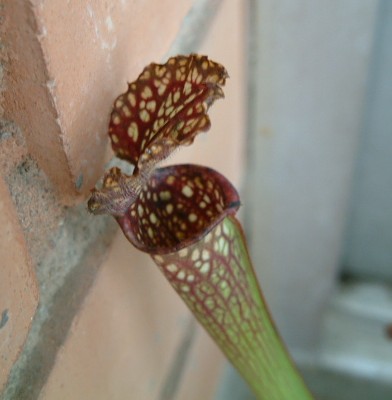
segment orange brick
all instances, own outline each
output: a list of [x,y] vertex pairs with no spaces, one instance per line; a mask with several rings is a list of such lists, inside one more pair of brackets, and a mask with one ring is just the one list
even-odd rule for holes
[[8,377],[11,367],[16,360],[27,336],[32,319],[38,303],[38,291],[34,274],[18,219],[6,185],[0,176],[0,277],[0,392]]
[[192,0],[185,0],[174,3],[170,0],[158,0],[146,2],[126,1],[109,2],[104,0],[92,1],[65,2],[61,0],[28,2],[5,0],[3,5],[4,21],[2,32],[7,60],[5,77],[7,90],[4,95],[4,108],[8,119],[14,120],[22,127],[31,153],[54,183],[66,203],[76,202],[75,196],[79,191],[85,194],[93,187],[102,169],[108,142],[106,134],[111,105],[115,97],[125,89],[127,81],[134,80],[145,64],[153,60],[160,61],[176,34],[183,17],[192,4]]
[[134,249],[119,232],[111,249],[109,257],[102,267],[94,285],[72,327],[67,341],[59,353],[54,367],[46,385],[41,394],[40,399],[103,399],[156,399],[172,358],[173,353],[185,327],[188,311],[148,256]]

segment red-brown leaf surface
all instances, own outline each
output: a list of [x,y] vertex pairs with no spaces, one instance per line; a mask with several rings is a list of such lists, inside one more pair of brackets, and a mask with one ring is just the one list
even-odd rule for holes
[[[109,125],[109,133],[114,151],[118,157],[127,160],[141,170],[144,164],[153,164],[168,156],[172,150],[180,145],[191,144],[198,133],[210,129],[210,120],[206,113],[210,105],[217,99],[223,97],[221,86],[225,84],[227,73],[223,66],[210,60],[205,56],[193,54],[189,56],[179,56],[170,58],[166,64],[157,64],[153,63],[146,67],[135,82],[128,84],[128,91],[116,98]],[[154,143],[158,146],[154,149]]]
[[240,205],[238,193],[228,180],[217,172],[209,168],[196,165],[185,164],[156,169],[134,203],[130,207],[127,213],[117,219],[127,238],[139,249],[156,254],[175,251],[188,245],[206,234],[228,214],[235,213]]

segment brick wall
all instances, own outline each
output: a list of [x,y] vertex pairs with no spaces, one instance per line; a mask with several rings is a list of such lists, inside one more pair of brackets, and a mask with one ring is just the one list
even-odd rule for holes
[[1,80],[0,166],[0,399],[187,399],[212,399],[223,361],[222,356],[210,339],[195,324],[190,314],[147,256],[137,251],[123,238],[112,219],[87,214],[85,200],[112,154],[106,137],[108,119],[112,102],[150,61],[161,62],[171,53],[196,51],[207,54],[226,66],[231,77],[226,88],[226,99],[217,103],[211,111],[212,130],[198,138],[193,146],[177,154],[170,162],[196,162],[214,167],[228,176],[239,187],[241,180],[241,160],[244,134],[243,6],[241,1],[170,0],[140,1],[26,1],[4,0],[1,10]]

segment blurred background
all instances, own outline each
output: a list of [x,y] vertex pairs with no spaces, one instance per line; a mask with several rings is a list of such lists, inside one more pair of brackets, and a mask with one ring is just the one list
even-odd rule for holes
[[[306,380],[319,399],[392,399],[392,393],[392,56],[392,2],[388,0],[334,0],[324,1],[296,0],[250,0],[237,8],[243,10],[242,20],[246,52],[244,59],[245,110],[244,124],[245,144],[242,150],[244,169],[241,173],[243,218],[253,259],[266,298],[279,329],[293,356],[304,373]],[[218,395],[219,400],[241,400],[254,398],[229,366],[221,383]],[[223,47],[227,53],[233,51],[228,40]]]

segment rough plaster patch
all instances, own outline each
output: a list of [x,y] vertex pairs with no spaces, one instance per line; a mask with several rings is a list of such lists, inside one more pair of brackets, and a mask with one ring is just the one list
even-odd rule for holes
[[28,155],[23,135],[14,123],[2,120],[0,124],[0,162],[2,174],[9,188],[18,216],[33,263],[37,264],[42,256],[47,252],[53,232],[57,231],[59,222],[66,210],[59,203],[49,180],[33,159]]
[[[40,302],[27,339],[19,359],[14,365],[6,387],[0,396],[0,400],[19,399],[36,399],[52,368],[58,349],[64,341],[74,316],[92,283],[117,227],[114,221],[108,217],[95,218],[88,213],[85,204],[70,209],[60,205],[49,180],[33,159],[28,155],[22,134],[12,122],[0,121],[0,166],[16,208],[30,254],[36,269],[40,292]],[[7,321],[7,314],[2,313],[1,320],[3,326]]]
[[7,387],[0,397],[1,400],[9,400],[13,399],[26,400],[36,399],[45,383],[54,363],[58,349],[63,343],[66,337],[74,316],[93,281],[99,267],[117,228],[113,220],[105,217],[98,218],[88,215],[84,204],[78,207],[67,210],[60,226],[51,243],[51,247],[37,267],[37,273],[40,289],[40,303],[22,353],[11,372]]
[[0,329],[2,329],[7,323],[9,319],[9,316],[8,309],[6,309],[2,311],[0,319]]
[[[5,89],[4,80],[4,68],[2,64],[0,62],[0,115],[3,115],[4,112],[3,107],[3,94]],[[1,59],[2,55],[0,52],[0,57]],[[2,22],[0,18],[0,23]],[[0,45],[1,47],[1,43],[0,41]]]
[[19,163],[20,163],[27,153],[25,142],[23,136],[17,126],[11,122],[1,119],[0,122],[0,162],[1,172],[3,176],[7,176],[14,167]]
[[7,183],[10,189],[11,196],[16,206],[19,218],[33,262],[37,264],[43,256],[52,247],[51,233],[56,231],[66,209],[60,205],[48,179],[43,172],[31,158],[27,157],[16,166],[6,178]]

